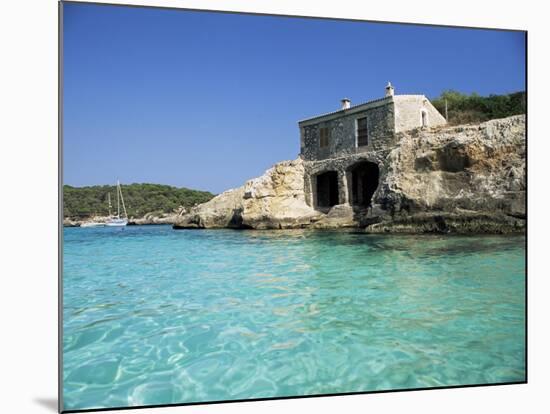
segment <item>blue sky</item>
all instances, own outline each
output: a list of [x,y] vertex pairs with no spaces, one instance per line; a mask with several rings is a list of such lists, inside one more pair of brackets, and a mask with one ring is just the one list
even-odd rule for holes
[[65,3],[64,11],[64,183],[77,186],[114,183],[118,177],[124,183],[141,182],[160,183],[219,192],[239,186],[279,161],[296,158],[299,152],[298,120],[339,108],[341,98],[349,97],[354,104],[383,96],[385,83],[390,79],[399,94],[423,94],[434,98],[447,89],[483,95],[514,92],[525,89],[525,50],[524,33],[405,25],[154,9]]

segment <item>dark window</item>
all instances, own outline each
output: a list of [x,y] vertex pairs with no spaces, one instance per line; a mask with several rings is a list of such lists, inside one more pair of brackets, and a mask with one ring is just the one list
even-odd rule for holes
[[328,146],[329,144],[329,136],[330,136],[329,132],[329,128],[325,127],[321,128],[320,129],[320,147],[323,148]]
[[368,129],[367,118],[360,118],[358,119],[357,120],[357,147],[369,145],[368,144]]

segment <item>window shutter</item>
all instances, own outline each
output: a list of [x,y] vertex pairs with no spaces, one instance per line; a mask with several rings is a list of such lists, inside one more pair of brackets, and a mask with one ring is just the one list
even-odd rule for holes
[[325,127],[321,127],[323,128],[320,128],[320,142],[319,146],[322,148],[327,147],[329,144],[329,128]]
[[358,118],[357,121],[357,147],[369,145],[368,144],[368,124],[366,116],[365,118]]

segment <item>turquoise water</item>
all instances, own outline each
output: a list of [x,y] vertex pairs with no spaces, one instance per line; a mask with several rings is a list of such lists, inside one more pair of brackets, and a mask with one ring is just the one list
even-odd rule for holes
[[122,228],[65,228],[64,233],[64,310],[63,371],[64,409],[73,409],[192,402],[521,381],[525,380],[525,279],[524,236],[485,236],[481,237],[368,235],[345,232],[204,230],[200,231],[174,231],[168,226],[142,226]]

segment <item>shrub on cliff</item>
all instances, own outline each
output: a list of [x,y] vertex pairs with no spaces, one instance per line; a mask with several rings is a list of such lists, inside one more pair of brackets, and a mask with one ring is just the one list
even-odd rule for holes
[[449,124],[454,125],[467,123],[482,122],[492,119],[496,119],[525,113],[526,105],[526,96],[525,92],[519,92],[503,95],[491,95],[484,97],[474,93],[470,95],[464,94],[451,90],[446,90],[438,97],[431,100],[433,104],[442,115],[445,115],[445,101],[447,101],[448,115],[448,120]]

